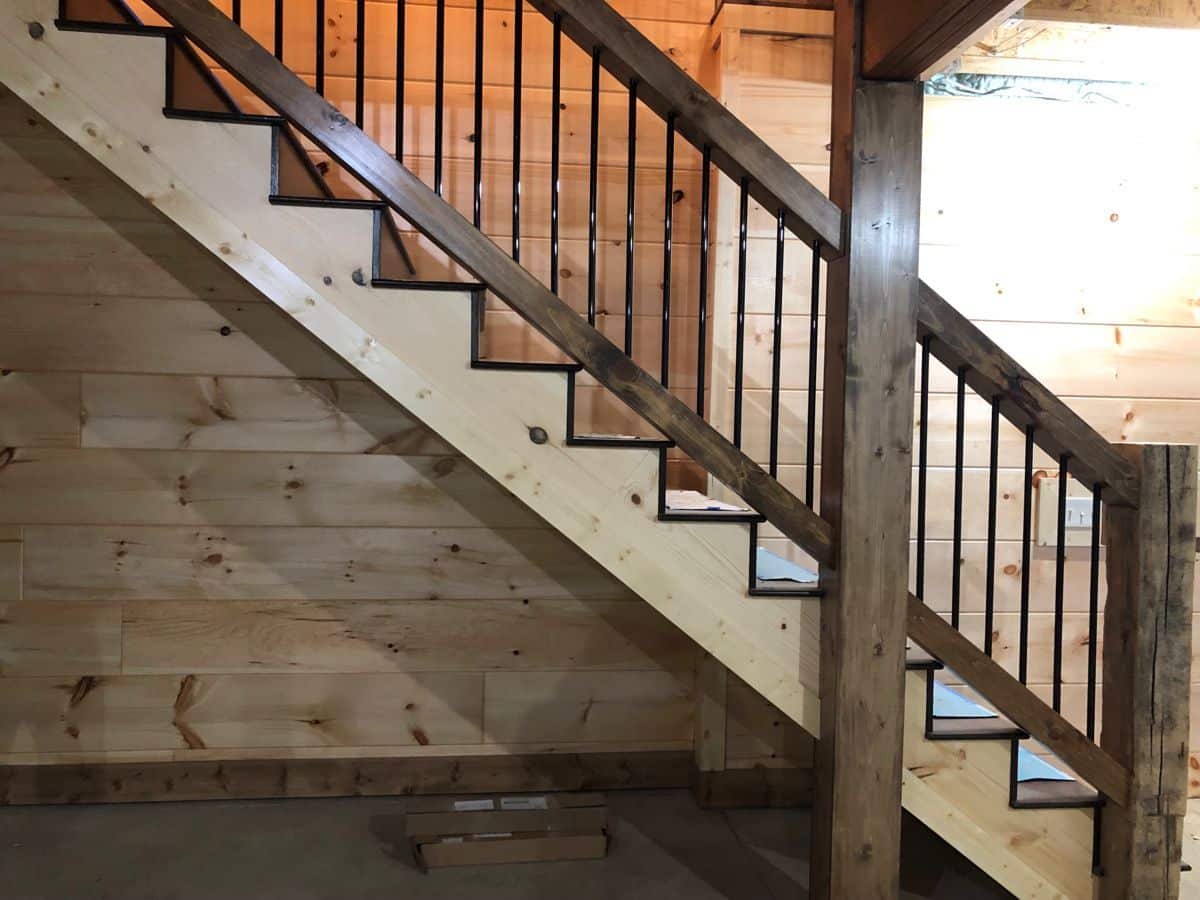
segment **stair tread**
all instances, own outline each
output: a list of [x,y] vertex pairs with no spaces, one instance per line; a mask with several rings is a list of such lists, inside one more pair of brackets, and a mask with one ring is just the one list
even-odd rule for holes
[[939,670],[944,668],[943,664],[920,648],[914,647],[907,650],[906,659],[906,669],[911,670]]
[[1018,807],[1064,807],[1093,806],[1099,803],[1099,794],[1095,789],[1084,783],[1074,780],[1069,781],[1040,779],[1018,782],[1014,805]]
[[929,735],[930,739],[959,740],[1025,737],[1026,733],[1008,719],[1000,716],[989,718],[963,717],[940,717],[934,716],[930,718]]

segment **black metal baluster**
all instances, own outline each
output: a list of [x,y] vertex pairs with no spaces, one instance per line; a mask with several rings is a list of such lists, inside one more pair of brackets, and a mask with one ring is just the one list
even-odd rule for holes
[[523,37],[524,0],[515,0],[514,9],[513,127],[513,148],[512,155],[513,177],[512,199],[513,205],[512,238],[512,255],[514,260],[519,262],[521,255],[521,213],[520,209],[521,195],[522,102]]
[[1086,734],[1089,739],[1095,739],[1097,709],[1096,704],[1098,645],[1100,638],[1098,631],[1100,547],[1101,543],[1101,513],[1103,485],[1099,482],[1093,486],[1093,500],[1090,568],[1088,665],[1087,682],[1087,707]]
[[589,168],[588,270],[588,285],[587,316],[589,324],[595,326],[596,316],[598,273],[598,158],[600,107],[601,48],[598,46],[593,49],[592,60]]
[[922,354],[919,412],[918,471],[917,499],[915,596],[924,602],[926,555],[927,485],[929,430],[928,421],[929,409],[931,348],[933,337],[926,335],[921,342]]
[[674,174],[676,115],[672,113],[667,116],[666,127],[664,220],[663,280],[662,287],[661,364],[661,385],[669,388],[670,328],[672,276],[674,186]]
[[478,229],[482,229],[483,177],[483,141],[484,63],[485,1],[476,0],[475,33],[475,68],[473,136],[474,144],[473,175],[473,224]]
[[1057,712],[1061,712],[1062,693],[1063,636],[1065,591],[1066,531],[1066,506],[1069,476],[1070,454],[1063,453],[1059,460],[1059,471],[1057,513],[1057,532],[1055,591],[1052,693],[1052,707]]
[[1031,424],[1025,430],[1024,478],[1023,499],[1021,577],[1019,628],[1019,660],[1018,667],[1019,679],[1023,684],[1028,682],[1028,657],[1030,602],[1034,474],[1033,472],[1035,427]]
[[994,620],[998,485],[1000,409],[1001,397],[992,398],[991,409],[990,452],[989,461],[989,487],[987,533],[984,632],[984,651],[987,656],[992,656]]
[[434,136],[434,190],[439,196],[443,196],[443,174],[444,152],[443,143],[445,107],[445,64],[446,60],[445,47],[446,0],[437,0],[436,10],[435,61]]
[[241,0],[232,0],[232,9],[231,16],[234,23],[240,26],[242,22],[242,5]]
[[743,402],[745,319],[747,280],[748,242],[749,180],[743,177],[740,183],[739,216],[738,273],[736,312],[734,398],[733,407],[733,435],[732,440],[735,447],[741,449]]
[[397,0],[397,11],[395,74],[396,81],[395,134],[395,156],[398,161],[403,162],[404,133],[406,94],[406,33],[407,27],[406,4],[407,0]]
[[364,126],[365,96],[365,62],[366,4],[365,0],[357,0],[356,11],[355,114],[355,123],[360,129]]
[[317,94],[325,96],[325,43],[326,35],[325,12],[325,0],[316,0],[315,25],[315,83]]
[[636,180],[637,101],[639,81],[635,78],[630,80],[629,91],[627,171],[627,211],[624,351],[626,355],[632,357],[633,349],[634,281],[635,267],[635,224]]
[[551,292],[557,295],[559,291],[560,214],[560,178],[561,156],[560,136],[561,126],[561,67],[562,45],[562,14],[555,14],[553,21],[552,68],[551,155],[551,178],[550,265],[550,277],[549,284]]
[[284,45],[284,4],[283,0],[275,0],[274,11],[274,55],[279,61],[283,61]]
[[814,507],[815,495],[816,429],[817,401],[817,374],[818,368],[821,256],[821,244],[818,239],[812,246],[812,263],[810,297],[809,358],[806,451],[806,468],[805,501],[810,508]]
[[776,253],[773,318],[772,371],[770,410],[769,473],[773,478],[778,476],[778,452],[779,432],[782,341],[786,231],[785,212],[781,207],[777,214]]
[[705,395],[706,383],[708,304],[710,235],[711,179],[711,147],[705,143],[702,149],[702,167],[700,233],[699,309],[698,314],[697,381],[696,412],[702,419],[705,415]]
[[960,628],[961,598],[961,570],[963,531],[963,492],[964,468],[966,367],[960,367],[957,374],[956,431],[955,453],[952,570],[951,623],[956,630]]

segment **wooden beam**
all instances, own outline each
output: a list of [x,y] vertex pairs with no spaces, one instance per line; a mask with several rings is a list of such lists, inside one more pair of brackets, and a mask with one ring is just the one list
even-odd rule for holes
[[1141,495],[1138,509],[1107,507],[1107,562],[1108,588],[1104,624],[1103,694],[1101,747],[1131,771],[1130,802],[1120,809],[1106,809],[1102,819],[1100,900],[1134,897],[1144,900],[1174,900],[1179,894],[1182,829],[1187,807],[1187,790],[1194,550],[1196,534],[1197,448],[1184,446],[1122,447],[1122,452],[1141,469]]
[[1071,453],[1070,473],[1087,485],[1104,484],[1104,502],[1136,507],[1139,498],[1138,470],[1110,443],[999,346],[925,283],[920,284],[919,335],[932,338],[931,354],[953,371],[962,366],[968,367],[967,380],[970,387],[984,398],[1003,396],[1003,411],[1019,428],[1031,423],[1036,427],[1035,442],[1055,459],[1065,452]]
[[[396,160],[206,0],[151,0],[150,5],[244,82],[397,211],[513,307],[524,318],[619,397],[820,562],[833,566],[831,527],[628,357],[576,312]],[[634,63],[666,71],[664,83],[694,92],[693,101],[678,97],[699,128],[720,127],[736,120],[726,111],[711,113],[718,104],[661,53],[639,37],[655,55],[649,63],[639,55]],[[767,169],[785,168],[788,178],[769,176],[799,198],[805,183],[781,158],[768,151]],[[641,43],[627,33],[637,31],[607,6],[598,3],[621,24],[612,39],[640,50]],[[590,3],[562,3],[590,20],[595,11]],[[751,154],[762,163],[763,153]]]
[[996,662],[988,657],[933,610],[910,594],[907,599],[908,633],[917,644],[952,670],[980,694],[1003,715],[1010,719],[1047,747],[1083,778],[1117,804],[1123,806],[1129,802],[1129,771],[1085,736]]
[[949,59],[997,24],[1020,10],[1025,0],[917,0],[907,3],[896,3],[883,0],[865,0],[864,8],[862,60],[864,78],[899,80],[918,79],[939,68]]
[[812,850],[812,897],[817,898],[898,896],[904,713],[905,599],[908,570],[911,452],[917,306],[917,268],[922,112],[922,93],[917,83],[858,83],[855,48],[859,8],[850,0],[837,4],[835,31],[834,115],[831,196],[848,214],[847,255],[829,265],[821,510],[838,532],[836,572],[821,570],[826,593],[821,606],[821,725],[816,757]]
[[0,766],[0,806],[359,796],[406,796],[422,794],[682,788],[689,784],[690,754],[685,751],[649,751],[636,753],[530,754],[396,758],[303,758],[228,760],[185,760],[142,763],[109,763]]

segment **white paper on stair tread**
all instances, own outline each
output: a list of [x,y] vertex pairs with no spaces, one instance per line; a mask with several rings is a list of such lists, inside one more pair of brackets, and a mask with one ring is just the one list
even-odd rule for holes
[[666,495],[666,507],[671,510],[747,512],[748,509],[709,498],[698,491],[690,490],[667,490]]

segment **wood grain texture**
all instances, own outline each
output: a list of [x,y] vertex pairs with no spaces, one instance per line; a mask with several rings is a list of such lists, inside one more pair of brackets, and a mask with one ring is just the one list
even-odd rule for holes
[[[228,378],[217,376],[138,376],[86,374],[82,377],[82,446],[89,448],[190,450],[322,452],[370,454],[431,455],[453,454],[448,445],[372,386],[362,381]],[[12,445],[39,446],[29,442],[8,442]]]
[[314,601],[172,601],[123,604],[123,671],[129,674],[175,673],[338,672],[518,670],[682,670],[691,665],[696,654],[692,642],[642,602],[617,600],[363,601]]
[[[114,675],[121,671],[123,634],[121,605],[114,602],[80,601],[50,604],[13,601],[0,602],[0,677],[31,676],[91,676]],[[4,555],[4,546],[0,544],[0,555]]]
[[1130,803],[1106,818],[1100,854],[1106,871],[1099,897],[1110,900],[1120,897],[1173,898],[1178,896],[1183,823],[1187,802],[1192,620],[1196,529],[1197,447],[1156,445],[1122,448],[1123,454],[1141,473],[1138,509],[1107,508],[1108,594],[1104,623],[1106,645],[1101,746],[1131,772]]
[[864,77],[898,81],[918,79],[986,31],[995,23],[1020,10],[1024,4],[1018,0],[920,0],[898,8],[867,3],[864,8],[862,63]]
[[821,723],[817,756],[813,851],[813,894],[816,898],[894,896],[899,888],[905,626],[902,606],[908,569],[912,402],[916,366],[911,351],[916,337],[922,93],[915,83],[860,84],[853,92],[852,134],[835,155],[831,181],[847,180],[850,199],[848,256],[829,266],[827,354],[825,361],[825,464],[821,473],[821,510],[836,528],[839,540],[834,573],[822,565],[821,644]]
[[582,553],[549,530],[538,528],[328,528],[79,526],[49,527],[29,526],[27,531],[25,584],[28,599],[43,603],[77,600],[168,601],[312,601],[633,599],[633,595]]
[[[467,227],[465,220],[363,133],[349,127],[343,118],[209,4],[185,0],[155,0],[153,7],[179,25],[203,48],[237,74],[254,82],[262,95],[319,145],[359,173],[389,204],[462,262],[548,337],[711,472],[818,557],[829,560],[830,532],[827,524],[727,442],[718,433],[625,356],[481,233]],[[621,19],[604,6],[618,29],[611,38],[631,41],[642,53],[652,53],[668,82],[686,90],[688,79],[651,45],[637,42]],[[725,122],[736,121],[710,98],[680,114],[684,119],[700,110]],[[772,166],[786,168],[789,190],[806,194],[805,183],[783,160],[771,155]],[[810,202],[798,198],[792,209],[809,212]],[[594,7],[581,8],[571,15],[595,14]],[[821,231],[838,231],[832,224]]]
[[25,373],[2,370],[0,374],[0,447],[34,447],[75,448],[80,446],[80,381],[77,375],[52,373]]
[[462,457],[403,457],[392,455],[361,455],[256,453],[234,454],[189,451],[33,450],[18,449],[8,454],[0,471],[0,521],[10,524],[80,524],[321,526],[531,526],[538,520],[500,487],[490,482]]
[[726,767],[727,721],[729,673],[725,666],[709,654],[701,653],[696,662],[696,702],[694,736],[694,767],[700,773],[723,771]]
[[526,754],[440,757],[316,759],[297,758],[197,761],[0,766],[0,805],[104,803],[248,799],[294,797],[405,796],[428,794],[490,793],[679,788],[688,785],[690,755],[687,751],[593,752],[563,754]]
[[951,668],[982,695],[996,709],[1044,744],[1067,764],[1120,807],[1130,803],[1129,770],[1095,744],[999,665],[987,657],[969,640],[961,635],[935,613],[910,594],[908,601],[908,633],[917,644]]
[[23,544],[17,541],[8,541],[0,543],[0,602],[9,603],[16,603],[22,599],[23,585]]

